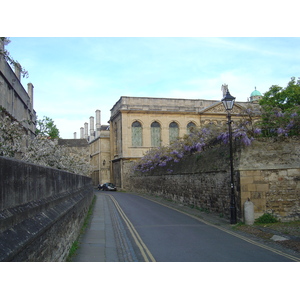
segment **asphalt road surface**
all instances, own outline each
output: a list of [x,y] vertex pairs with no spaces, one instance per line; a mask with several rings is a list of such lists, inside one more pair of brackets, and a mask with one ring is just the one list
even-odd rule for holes
[[294,261],[287,255],[282,255],[281,251],[270,250],[270,248],[247,239],[242,238],[237,234],[203,222],[192,217],[150,200],[143,197],[128,193],[113,192],[105,193],[110,199],[115,206],[129,238],[131,242],[130,250],[135,258],[139,261],[176,262],[288,262]]

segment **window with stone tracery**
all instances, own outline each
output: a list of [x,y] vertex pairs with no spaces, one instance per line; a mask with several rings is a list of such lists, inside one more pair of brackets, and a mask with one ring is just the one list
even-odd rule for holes
[[136,121],[132,123],[132,146],[135,147],[140,147],[144,144],[143,143],[142,126],[140,122]]
[[187,126],[187,134],[191,133],[192,128],[195,128],[196,127],[195,123],[191,122],[189,122]]
[[159,147],[161,144],[161,127],[159,123],[155,121],[151,125],[151,146],[154,147]]
[[179,128],[177,123],[176,122],[172,122],[171,124],[170,122],[169,129],[169,143],[171,143],[177,140],[179,136]]

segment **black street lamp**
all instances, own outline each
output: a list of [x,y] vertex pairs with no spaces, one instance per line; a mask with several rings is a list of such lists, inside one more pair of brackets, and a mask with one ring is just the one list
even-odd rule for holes
[[232,138],[232,134],[231,123],[232,123],[230,111],[233,109],[235,99],[236,98],[230,95],[228,88],[225,96],[224,96],[222,100],[221,100],[228,114],[227,116],[228,118],[229,136],[230,156],[231,177],[231,188],[230,209],[230,223],[232,224],[236,224],[237,222],[236,203],[235,198],[234,183],[233,162],[233,157]]

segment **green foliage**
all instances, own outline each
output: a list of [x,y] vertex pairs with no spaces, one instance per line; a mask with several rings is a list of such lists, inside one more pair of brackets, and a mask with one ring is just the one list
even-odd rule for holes
[[264,214],[260,217],[255,220],[255,223],[258,224],[263,224],[274,223],[279,222],[277,218],[272,215],[268,213],[266,213]]
[[38,120],[37,123],[36,130],[36,134],[39,135],[47,137],[49,137],[52,139],[59,138],[59,131],[54,122],[51,118],[44,116],[45,117],[41,120]]
[[292,77],[285,88],[281,87],[277,85],[272,85],[269,90],[263,96],[259,103],[261,104],[266,111],[272,110],[275,108],[280,108],[283,112],[294,108],[295,106],[300,105],[300,78],[296,81],[295,77]]

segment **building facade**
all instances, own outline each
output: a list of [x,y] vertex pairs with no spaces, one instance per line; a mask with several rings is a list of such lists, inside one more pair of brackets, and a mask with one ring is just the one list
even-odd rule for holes
[[110,156],[110,132],[107,125],[102,125],[98,132],[98,136],[90,142],[90,148],[89,146],[90,154],[90,161],[93,168],[93,172],[91,176],[94,185],[102,184],[106,182],[111,182],[111,174],[110,167],[111,169]]
[[[191,127],[200,127],[210,123],[221,124],[227,122],[227,114],[220,100],[188,99],[159,98],[137,97],[126,97],[122,96],[116,103],[111,110],[110,127],[110,150],[111,172],[111,181],[121,188],[126,188],[126,176],[130,169],[131,164],[143,156],[149,149],[161,146],[167,146],[174,140],[187,134]],[[248,103],[246,102],[236,102],[232,112],[233,118],[239,114]]]
[[[111,116],[109,121],[109,125],[100,125],[100,110],[96,110],[96,125],[94,128],[94,117],[90,117],[90,129],[89,131],[87,121],[80,130],[80,138],[88,141],[89,145],[90,161],[94,170],[92,176],[94,185],[102,184],[106,182],[111,182],[120,188],[125,188],[127,175],[133,162],[144,156],[148,150],[161,146],[168,146],[173,141],[187,134],[192,127],[200,127],[212,123],[219,124],[223,124],[227,122],[227,114],[220,100],[189,99],[136,97],[122,96],[111,109]],[[247,102],[235,102],[235,105],[231,113],[233,118],[240,118],[240,114],[245,107],[250,105],[254,107],[258,107],[257,100],[252,97],[253,92]],[[73,137],[76,138],[75,132]]]

